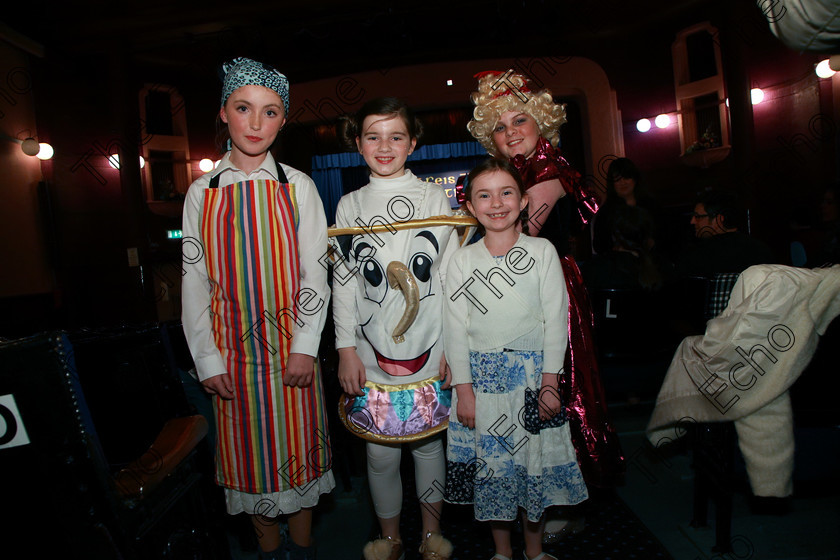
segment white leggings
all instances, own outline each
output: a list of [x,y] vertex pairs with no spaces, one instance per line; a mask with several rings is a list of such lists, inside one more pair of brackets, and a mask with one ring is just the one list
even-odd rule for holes
[[[368,480],[377,516],[382,519],[390,519],[400,514],[402,502],[402,486],[400,474],[401,444],[392,445],[367,442],[367,464]],[[445,481],[445,460],[441,435],[437,435],[417,442],[409,443],[415,465],[415,479],[418,497],[421,503],[435,503],[442,500]]]

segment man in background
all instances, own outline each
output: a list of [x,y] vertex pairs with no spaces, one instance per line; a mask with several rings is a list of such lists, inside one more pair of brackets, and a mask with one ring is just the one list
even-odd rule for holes
[[696,243],[688,247],[680,256],[676,265],[677,274],[683,276],[699,276],[710,277],[717,273],[739,273],[753,265],[773,263],[775,260],[771,250],[765,243],[739,230],[739,215],[744,211],[738,204],[734,195],[725,191],[712,190],[702,193],[698,198],[690,221],[695,229]]

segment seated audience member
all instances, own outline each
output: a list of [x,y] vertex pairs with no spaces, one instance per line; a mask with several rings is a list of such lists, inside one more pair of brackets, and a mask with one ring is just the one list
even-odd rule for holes
[[656,290],[661,288],[670,271],[670,266],[657,257],[653,249],[653,222],[648,212],[641,208],[626,205],[616,209],[612,217],[613,228],[611,248],[600,252],[582,266],[584,281],[588,289],[595,290],[612,288]]
[[732,272],[739,273],[753,265],[774,263],[775,259],[769,247],[761,241],[738,230],[738,215],[741,211],[733,194],[723,191],[711,190],[700,194],[690,221],[695,229],[696,243],[690,246],[680,255],[676,265],[677,274],[683,276],[705,276],[710,277],[717,273]]
[[651,235],[658,250],[665,250],[665,216],[661,206],[647,191],[640,172],[636,165],[628,158],[617,158],[610,163],[607,173],[606,190],[606,198],[593,223],[593,248],[595,253],[607,252],[613,249],[613,234],[615,226],[616,213],[623,207],[638,207],[644,209],[649,215],[653,229]]

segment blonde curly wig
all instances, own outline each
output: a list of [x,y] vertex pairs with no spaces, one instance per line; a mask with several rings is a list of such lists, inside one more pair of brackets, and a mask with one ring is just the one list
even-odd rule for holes
[[502,114],[508,111],[522,111],[533,117],[540,129],[541,135],[556,147],[559,143],[559,128],[566,120],[565,104],[554,103],[551,92],[546,89],[536,92],[531,92],[525,77],[511,70],[504,72],[486,72],[479,74],[478,91],[471,93],[471,99],[475,106],[472,119],[466,126],[473,137],[480,142],[491,155],[498,156],[498,151],[493,140],[493,132]]

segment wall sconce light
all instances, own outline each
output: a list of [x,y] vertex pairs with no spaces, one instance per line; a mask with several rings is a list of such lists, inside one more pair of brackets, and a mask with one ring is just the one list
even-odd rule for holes
[[39,151],[36,155],[37,158],[43,161],[48,160],[52,158],[54,154],[54,150],[50,144],[46,143],[39,143]]
[[22,141],[21,146],[23,153],[29,156],[37,156],[40,150],[40,146],[38,142],[33,137],[29,137]]
[[211,171],[214,167],[214,163],[210,158],[205,158],[199,161],[199,169],[205,173]]
[[[119,158],[119,154],[111,154],[107,159],[110,166],[115,169],[120,169]],[[145,165],[145,159],[141,156],[139,156],[139,166],[142,170]]]
[[825,59],[818,63],[815,67],[815,72],[818,77],[822,79],[830,78],[836,73],[830,66],[830,59]]
[[636,127],[639,132],[645,133],[651,130],[654,123],[658,129],[663,129],[669,127],[672,123],[672,119],[669,114],[662,113],[654,118],[652,123],[650,118],[641,118],[636,123]]
[[0,139],[3,139],[20,144],[22,152],[28,156],[35,156],[42,160],[47,160],[52,158],[55,152],[49,143],[39,143],[35,138],[27,136],[23,141],[18,138],[26,133],[19,134],[17,138],[8,135],[0,131]]
[[39,143],[36,139],[29,137],[22,141],[21,142],[21,148],[24,154],[37,157],[41,160],[47,160],[52,158],[54,154],[54,151],[50,144],[46,143]]
[[752,105],[756,105],[761,103],[764,99],[765,95],[763,90],[760,88],[752,88],[750,91],[751,101]]

